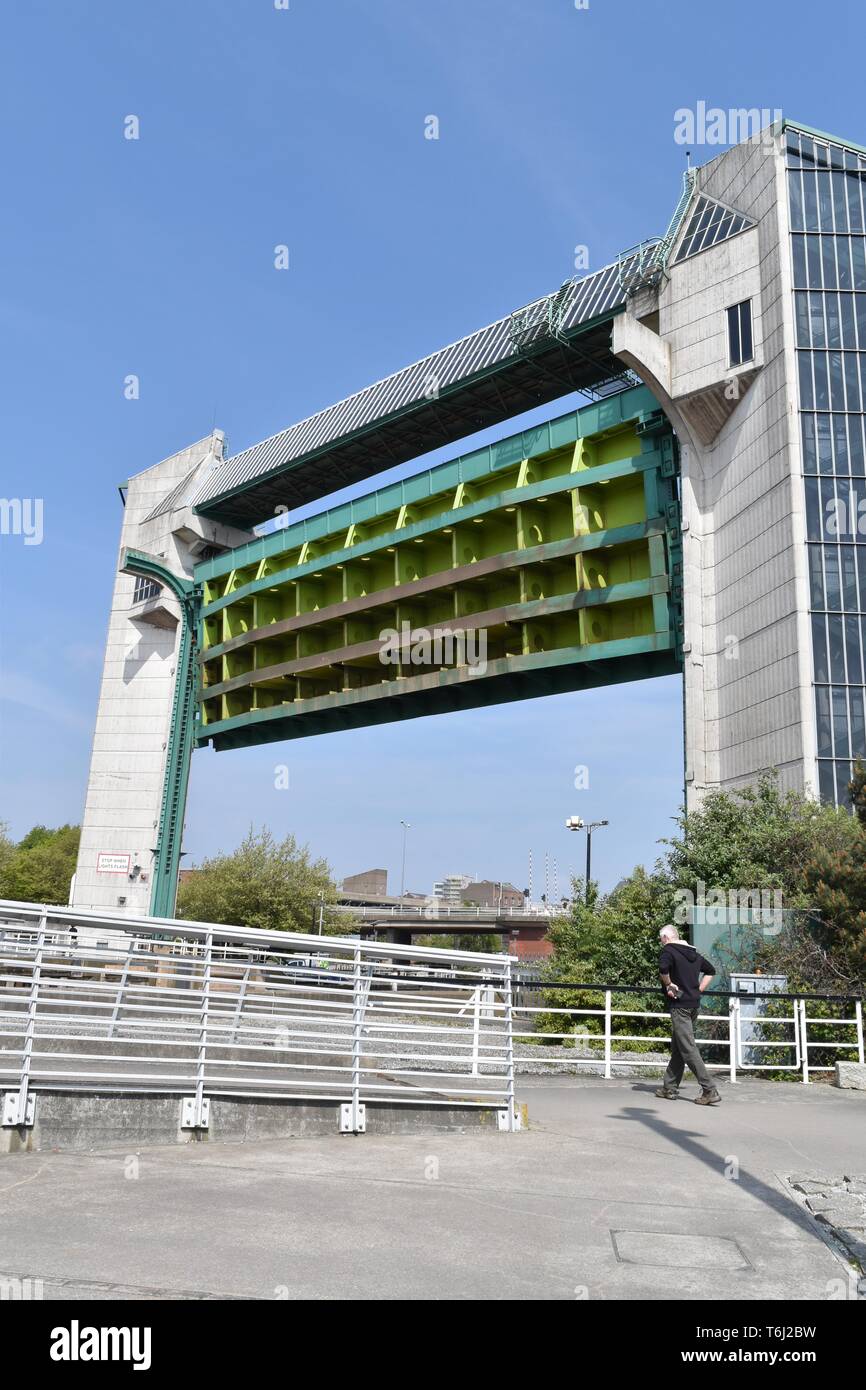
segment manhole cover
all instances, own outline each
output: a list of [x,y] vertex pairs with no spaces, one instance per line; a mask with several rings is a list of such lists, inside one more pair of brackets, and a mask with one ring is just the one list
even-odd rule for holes
[[739,1269],[751,1267],[749,1261],[735,1240],[714,1236],[628,1231],[610,1231],[616,1257],[623,1263],[683,1268],[711,1268]]

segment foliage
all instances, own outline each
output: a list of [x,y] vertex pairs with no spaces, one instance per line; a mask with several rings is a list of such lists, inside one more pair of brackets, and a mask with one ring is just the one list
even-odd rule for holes
[[720,791],[709,794],[699,810],[678,818],[681,835],[661,841],[669,850],[659,869],[674,886],[695,891],[698,883],[722,889],[781,889],[786,907],[810,906],[810,893],[804,877],[804,864],[817,846],[831,853],[843,851],[857,842],[858,824],[846,811],[824,805],[795,792],[781,792],[776,777],[767,771],[755,785],[732,794]]
[[68,904],[71,881],[75,872],[80,836],[80,827],[65,825],[53,830],[38,824],[16,845],[7,838],[4,828],[0,834],[0,898],[61,905]]
[[[555,919],[549,934],[555,952],[544,982],[651,986],[646,994],[622,995],[613,1006],[638,1012],[658,1011],[664,1004],[654,985],[658,978],[658,928],[673,919],[684,889],[697,897],[700,887],[744,894],[764,889],[781,890],[787,925],[776,935],[759,934],[755,969],[786,975],[791,992],[861,993],[866,979],[866,769],[858,764],[850,790],[856,815],[780,789],[775,775],[767,772],[754,788],[709,794],[700,809],[678,818],[678,833],[662,842],[665,852],[651,871],[638,867],[609,894],[599,896],[594,884],[584,905],[582,884],[575,882],[575,904],[569,916]],[[548,989],[542,991],[547,1006],[600,1009],[604,1001],[600,991]],[[663,1032],[656,1020],[624,1019],[613,1022],[615,1031],[637,1035]],[[573,1029],[573,1021],[551,1012],[538,1016],[538,1031],[542,1036]],[[704,1013],[727,1014],[727,1001],[705,996]],[[580,1030],[603,1031],[598,1016],[578,1021]],[[833,1041],[833,1028],[816,1026],[815,1041]],[[708,1033],[724,1026],[706,1021]],[[788,1035],[780,1024],[779,1040]]]
[[421,935],[413,936],[413,943],[420,947],[434,947],[446,950],[461,950],[482,953],[498,954],[504,951],[501,934],[485,933],[471,933],[453,934],[428,933]]
[[[658,928],[670,919],[671,889],[662,876],[639,867],[608,894],[601,896],[592,890],[589,903],[584,903],[584,886],[579,879],[574,881],[574,900],[571,915],[554,919],[548,934],[554,948],[553,962],[546,974],[548,983],[567,984],[653,985],[646,993],[614,996],[613,1007],[639,1012],[657,1012],[664,1006],[659,989],[653,987],[658,977]],[[603,1020],[596,1015],[574,1020],[553,1011],[536,1016],[539,1035],[577,1030],[591,1034],[603,1032]],[[597,990],[544,989],[543,1002],[552,1008],[601,1009],[604,1003],[603,994]],[[630,1034],[659,1032],[658,1020],[615,1019],[614,1031]],[[641,1050],[641,1044],[628,1044],[630,1050]]]
[[784,975],[788,982],[788,989],[794,992],[858,993],[864,988],[864,970],[849,958],[843,941],[831,919],[822,919],[817,908],[813,912],[800,911],[790,914],[783,929],[778,935],[763,937],[754,955],[754,968],[765,974]]
[[332,911],[338,895],[328,865],[323,859],[312,859],[307,846],[299,846],[291,834],[279,842],[264,826],[259,832],[252,828],[235,851],[205,859],[199,869],[181,884],[178,899],[178,915],[187,919],[270,930],[304,932],[317,931],[321,906],[324,934],[345,934],[357,928],[353,916]]
[[807,858],[804,874],[807,889],[818,919],[815,933],[816,941],[837,978],[837,989],[841,984],[850,987],[866,978],[866,767],[858,760],[850,787],[856,817],[849,817],[857,833],[847,842],[839,845],[817,844]]
[[[4,869],[14,855],[15,851],[15,845],[8,835],[8,825],[4,822],[0,822],[0,883],[2,883],[2,877]],[[4,896],[1,892],[0,896]]]
[[465,933],[456,935],[453,939],[454,943],[454,949],[459,950],[493,954],[501,953],[503,948],[501,935],[489,933]]
[[570,916],[555,918],[548,933],[556,954],[558,979],[604,980],[622,984],[643,984],[657,973],[657,930],[670,919],[671,897],[669,887],[660,876],[639,867],[606,895],[591,894],[589,904],[584,904],[583,882],[575,879],[573,907]]

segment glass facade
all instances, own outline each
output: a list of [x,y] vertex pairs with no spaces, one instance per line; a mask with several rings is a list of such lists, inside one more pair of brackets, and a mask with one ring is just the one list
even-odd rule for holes
[[856,755],[866,756],[864,709],[866,680],[866,358],[866,155],[788,128],[786,156],[791,231],[795,327],[807,529],[820,792],[823,799],[848,805],[847,785]]

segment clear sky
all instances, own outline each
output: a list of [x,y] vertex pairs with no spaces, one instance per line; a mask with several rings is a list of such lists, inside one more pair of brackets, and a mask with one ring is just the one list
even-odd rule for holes
[[[43,543],[0,535],[0,712],[3,762],[0,815],[19,836],[33,823],[80,820],[121,514],[117,484],[220,426],[236,451],[555,287],[572,272],[575,245],[588,246],[591,269],[666,226],[679,192],[685,150],[674,138],[677,108],[759,106],[866,144],[862,4],[732,0],[720,7],[679,0],[520,0],[290,0],[286,10],[269,0],[33,0],[3,7],[0,88],[3,190],[0,236],[2,496],[44,499]],[[526,884],[528,856],[557,858],[562,888],[585,843],[562,828],[567,814],[611,820],[595,838],[594,867],[607,887],[638,862],[652,862],[682,798],[681,686],[671,678],[247,750],[195,754],[185,844],[190,861],[236,843],[251,822],[294,833],[342,874],[386,866],[398,887],[402,819],[410,821],[407,886],[423,890],[451,870]],[[289,245],[290,270],[274,270],[275,245]],[[290,789],[275,790],[274,767],[289,765]],[[140,377],[140,399],[124,399],[124,377]],[[575,765],[589,766],[589,789],[574,790]],[[124,139],[126,116],[139,117],[140,139]],[[424,139],[426,117],[439,118],[439,140]],[[698,164],[720,150],[694,148]]]

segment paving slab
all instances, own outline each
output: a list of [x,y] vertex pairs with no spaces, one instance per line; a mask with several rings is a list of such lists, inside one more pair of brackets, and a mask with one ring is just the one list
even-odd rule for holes
[[847,1273],[787,1176],[860,1170],[866,1145],[866,1105],[860,1092],[752,1081],[723,1088],[723,1105],[713,1109],[655,1099],[652,1085],[638,1080],[524,1078],[517,1097],[529,1107],[530,1128],[516,1135],[493,1133],[323,1137],[101,1153],[22,1153],[0,1158],[0,1277],[41,1279],[46,1299],[194,1298],[440,1300],[749,1299],[836,1300]]

